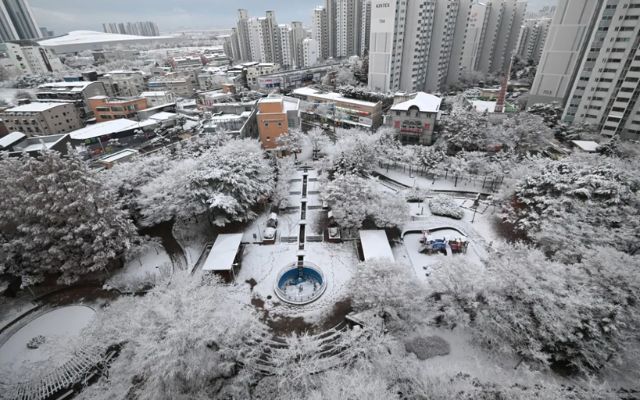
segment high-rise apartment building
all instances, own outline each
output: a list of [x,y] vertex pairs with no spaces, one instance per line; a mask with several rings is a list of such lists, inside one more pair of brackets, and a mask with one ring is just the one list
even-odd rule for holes
[[312,19],[312,38],[317,42],[319,47],[318,52],[318,57],[323,60],[329,58],[329,39],[327,17],[327,13],[325,7],[319,6],[314,9]]
[[318,45],[315,39],[307,38],[302,41],[303,55],[303,60],[302,67],[310,67],[318,63]]
[[362,4],[361,24],[360,45],[360,50],[359,55],[363,56],[368,53],[369,49],[369,43],[371,20],[371,0],[364,0]]
[[336,57],[341,58],[345,58],[354,55],[360,54],[360,40],[362,20],[362,0],[336,0]]
[[488,14],[486,4],[480,3],[474,1],[471,5],[467,23],[466,24],[466,35],[462,51],[460,62],[460,76],[466,76],[471,74],[476,70],[476,66],[479,62],[483,34]]
[[142,21],[140,22],[110,23],[103,23],[103,31],[106,33],[110,33],[134,35],[143,36],[159,36],[159,30],[157,24],[153,22],[149,21]]
[[238,45],[240,53],[240,60],[247,61],[252,60],[252,54],[250,42],[249,21],[248,11],[245,9],[239,9],[238,12],[237,29],[238,41]]
[[328,58],[336,58],[336,34],[337,30],[336,23],[337,18],[336,9],[336,0],[325,0],[325,8],[327,16],[328,47]]
[[293,50],[291,40],[291,29],[289,25],[283,24],[279,24],[277,30],[278,28],[278,35],[279,41],[281,62],[280,63],[283,68],[288,68],[294,65],[293,56],[292,57]]
[[429,52],[430,39],[433,23],[434,0],[371,0],[371,24],[369,56],[369,86],[371,90],[387,92],[392,91],[418,91],[424,88],[426,81],[426,70]]
[[[450,63],[454,68],[458,66],[462,45],[465,39],[465,31],[468,20],[470,0],[436,0],[433,19],[433,26],[431,34],[427,68],[425,89],[428,93],[443,90],[444,86],[448,83]],[[457,75],[452,73],[452,77],[457,81]],[[454,46],[456,50],[454,55]]]
[[522,60],[530,62],[537,65],[540,59],[551,22],[551,18],[539,18],[537,19],[530,19],[526,20],[522,27],[516,53]]
[[526,9],[526,2],[518,0],[488,0],[486,3],[485,25],[481,34],[481,45],[475,69],[485,74],[494,74],[501,75],[507,70],[518,41],[521,26],[522,26]]
[[26,0],[0,0],[0,40],[5,41],[28,39],[36,39],[41,37],[41,33],[36,22],[32,12]]
[[556,9],[531,92],[530,104],[555,100],[564,105],[563,120],[569,123],[579,122],[597,126],[603,135],[610,136],[617,135],[636,139],[640,138],[640,51],[640,0],[560,0]]
[[302,22],[296,21],[291,22],[291,38],[290,38],[292,50],[292,55],[295,67],[301,67],[303,64],[303,41],[306,37],[306,34],[302,24]]

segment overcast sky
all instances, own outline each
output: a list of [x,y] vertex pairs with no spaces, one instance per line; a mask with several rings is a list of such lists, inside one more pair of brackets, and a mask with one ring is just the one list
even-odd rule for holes
[[[229,28],[235,24],[237,8],[247,8],[251,16],[263,16],[266,9],[275,10],[278,23],[288,23],[294,20],[301,21],[306,25],[310,24],[312,10],[316,5],[323,4],[325,0],[105,0],[29,0],[39,26],[45,26],[59,35],[74,30],[93,30],[102,31],[102,22],[116,22],[153,21],[157,23],[162,33],[169,33],[181,30],[198,29]],[[544,4],[555,4],[556,0],[529,0],[528,10],[537,9]]]
[[74,30],[95,30],[102,31],[102,22],[155,21],[163,34],[180,30],[197,29],[229,28],[235,25],[237,8],[247,8],[251,16],[263,16],[267,9],[275,10],[278,23],[288,23],[293,20],[302,22],[306,25],[310,24],[312,10],[315,6],[324,2],[323,0],[107,0],[28,0],[39,26],[45,26],[59,34]]

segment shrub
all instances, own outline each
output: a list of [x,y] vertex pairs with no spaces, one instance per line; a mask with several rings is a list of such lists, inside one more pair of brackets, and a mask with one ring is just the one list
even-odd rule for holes
[[449,217],[457,219],[461,219],[464,215],[464,210],[459,206],[455,202],[450,196],[441,195],[434,198],[429,201],[429,206],[430,210],[433,215]]

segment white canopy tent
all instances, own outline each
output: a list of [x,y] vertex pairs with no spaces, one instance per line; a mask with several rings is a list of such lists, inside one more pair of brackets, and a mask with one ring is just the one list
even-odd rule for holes
[[364,260],[368,261],[372,259],[379,259],[393,262],[395,261],[385,230],[360,230],[359,234],[363,252]]
[[234,261],[239,250],[243,235],[244,234],[239,233],[235,234],[219,234],[215,242],[210,251],[208,256],[203,265],[202,269],[206,272],[223,272],[230,273],[233,278],[234,276]]

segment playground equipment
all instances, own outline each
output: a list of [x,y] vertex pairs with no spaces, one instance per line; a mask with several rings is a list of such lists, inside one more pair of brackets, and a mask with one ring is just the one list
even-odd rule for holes
[[420,241],[422,245],[418,252],[427,254],[442,253],[446,255],[455,254],[466,253],[469,243],[469,242],[460,238],[452,240],[447,240],[446,238],[430,240],[428,237],[429,233],[428,231],[423,231],[423,235]]

